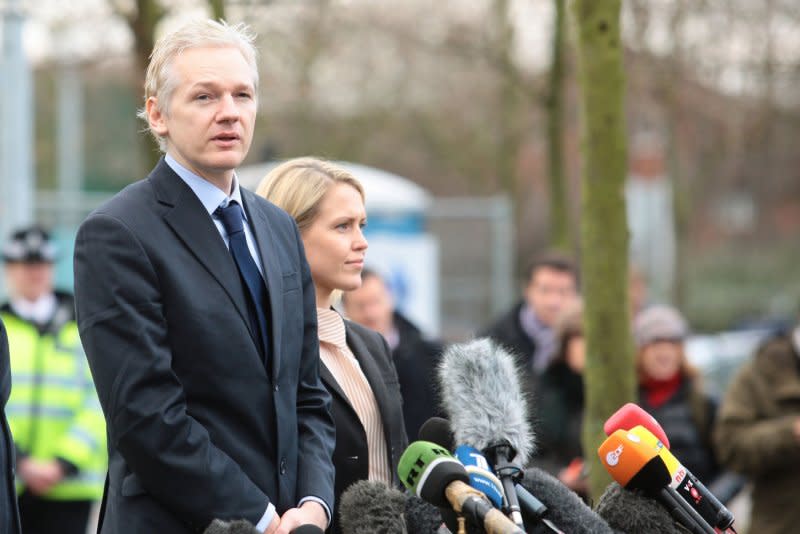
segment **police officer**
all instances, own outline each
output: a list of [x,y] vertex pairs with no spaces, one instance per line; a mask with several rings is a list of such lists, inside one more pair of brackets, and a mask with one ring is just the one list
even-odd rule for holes
[[0,316],[6,327],[10,352],[12,386],[6,413],[16,447],[17,461],[17,482],[22,530],[25,534],[64,533],[85,534],[92,503],[101,497],[106,468],[106,444],[104,419],[79,338],[72,296],[53,289],[53,264],[56,258],[54,245],[43,229],[33,226],[16,231],[2,249],[10,300],[0,307]]

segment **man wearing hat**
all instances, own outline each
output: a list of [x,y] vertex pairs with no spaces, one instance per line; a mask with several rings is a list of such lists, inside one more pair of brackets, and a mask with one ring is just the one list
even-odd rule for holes
[[5,411],[16,448],[16,470],[22,531],[26,533],[85,533],[92,503],[101,497],[106,467],[105,424],[87,363],[80,343],[72,296],[53,289],[53,264],[56,258],[55,248],[47,233],[34,225],[14,232],[2,249],[2,254],[10,300],[0,307],[0,316],[7,330],[12,385]]

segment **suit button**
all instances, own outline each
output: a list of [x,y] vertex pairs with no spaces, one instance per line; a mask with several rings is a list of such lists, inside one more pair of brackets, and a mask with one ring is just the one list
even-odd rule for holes
[[277,384],[275,384],[273,388],[274,392],[278,392],[279,390],[279,385]]
[[280,468],[279,468],[281,476],[286,474],[286,459],[284,458],[282,458],[280,462]]

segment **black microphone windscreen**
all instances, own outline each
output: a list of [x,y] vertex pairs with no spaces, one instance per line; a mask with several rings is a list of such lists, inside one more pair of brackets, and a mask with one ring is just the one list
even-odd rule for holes
[[469,476],[463,465],[455,459],[451,461],[443,461],[436,464],[427,472],[427,476],[424,481],[419,484],[417,488],[418,496],[424,500],[437,506],[444,507],[450,505],[446,496],[446,489],[452,482],[458,480],[467,484],[469,483]]
[[[606,521],[587,506],[579,496],[550,474],[538,468],[529,468],[524,471],[524,476],[519,483],[543,503],[548,508],[543,517],[548,519],[562,531],[572,534],[613,534],[613,531]],[[526,526],[536,524],[535,518],[524,517]],[[546,529],[540,529],[536,531],[550,532]]]
[[517,454],[513,461],[525,465],[533,448],[533,438],[528,420],[527,400],[523,394],[514,357],[500,346],[488,338],[481,338],[468,343],[451,345],[444,351],[439,367],[439,380],[443,405],[449,417],[456,443],[470,445],[482,451],[505,440],[515,449]]
[[324,531],[319,527],[315,525],[305,524],[307,525],[302,525],[292,530],[290,534],[324,534]]
[[596,507],[597,513],[614,529],[623,534],[639,534],[645,532],[649,534],[687,534],[689,531],[675,521],[665,508],[657,501],[638,490],[628,490],[623,488],[615,482],[608,486],[600,498]]
[[661,457],[655,456],[645,464],[639,470],[630,480],[625,487],[629,489],[637,489],[647,492],[654,493],[664,487],[668,486],[672,480],[668,469]]
[[382,532],[388,534],[404,534],[407,530],[403,516],[405,509],[406,496],[398,490],[388,487],[385,483],[362,480],[351,485],[341,496],[339,511],[340,523],[343,534],[373,534],[377,532]]
[[409,496],[405,502],[405,521],[409,534],[438,534],[443,523],[443,518],[438,508],[415,496]]
[[418,437],[419,440],[431,442],[439,445],[450,451],[454,450],[456,446],[453,432],[450,423],[447,419],[440,417],[431,417],[419,428]]
[[245,520],[237,520],[228,522],[216,519],[205,529],[204,534],[261,534],[252,524]]

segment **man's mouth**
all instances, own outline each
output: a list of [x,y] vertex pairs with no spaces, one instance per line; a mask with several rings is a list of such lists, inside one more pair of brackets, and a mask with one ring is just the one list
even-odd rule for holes
[[236,141],[240,139],[239,135],[235,133],[229,133],[225,132],[227,133],[222,133],[217,135],[212,139],[216,141],[229,142]]

